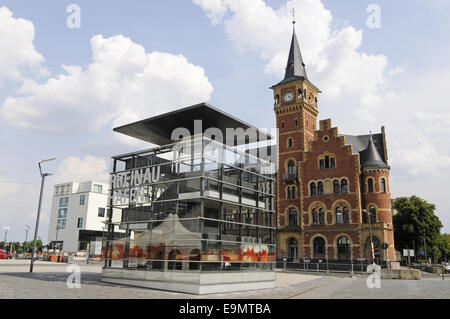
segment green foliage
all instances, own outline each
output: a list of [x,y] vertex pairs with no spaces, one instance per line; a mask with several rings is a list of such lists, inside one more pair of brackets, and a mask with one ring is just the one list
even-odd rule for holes
[[439,261],[442,255],[440,230],[443,226],[439,219],[435,214],[435,205],[431,204],[424,200],[416,196],[396,198],[393,202],[393,207],[397,212],[393,217],[395,244],[395,248],[400,251],[407,247],[412,248],[414,240],[416,251],[425,250],[425,244],[428,257],[432,257],[432,261],[435,263]]

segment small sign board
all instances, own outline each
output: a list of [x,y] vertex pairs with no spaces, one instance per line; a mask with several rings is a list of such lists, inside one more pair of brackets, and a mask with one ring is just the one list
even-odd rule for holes
[[[403,249],[403,255],[404,257],[408,257],[408,249]],[[409,249],[409,255],[410,257],[414,257],[414,251],[413,249]]]
[[308,263],[312,261],[309,259],[304,259],[304,262]]

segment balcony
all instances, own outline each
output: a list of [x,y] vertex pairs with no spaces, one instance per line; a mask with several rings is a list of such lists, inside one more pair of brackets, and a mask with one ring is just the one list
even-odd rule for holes
[[297,173],[284,173],[282,176],[283,183],[284,182],[293,182],[297,181],[298,178]]

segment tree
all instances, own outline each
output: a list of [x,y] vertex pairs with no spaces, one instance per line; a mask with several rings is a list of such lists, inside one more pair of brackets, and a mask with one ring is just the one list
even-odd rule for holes
[[440,230],[443,226],[439,219],[435,214],[435,206],[416,196],[396,198],[393,202],[393,209],[397,212],[393,217],[395,244],[395,248],[400,251],[408,247],[412,248],[414,240],[416,250],[425,251],[425,244],[428,257],[432,257],[434,263],[438,262],[441,257],[442,252],[440,242]]
[[439,238],[439,242],[438,246],[441,254],[441,261],[450,261],[450,234],[441,234]]

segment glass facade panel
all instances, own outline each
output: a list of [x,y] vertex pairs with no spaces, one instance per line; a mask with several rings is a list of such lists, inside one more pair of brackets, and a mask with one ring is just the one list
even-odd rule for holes
[[[113,158],[113,165],[111,189],[112,194],[108,211],[121,212],[120,225],[111,224],[112,216],[108,216],[103,248],[104,269],[142,270],[149,273],[160,272],[166,273],[189,272],[196,273],[226,271],[273,271],[275,267],[275,243],[274,178],[275,168],[273,164],[244,151],[221,144],[202,136],[196,136],[191,143],[184,142]],[[110,236],[118,227],[127,233],[123,240],[112,240]],[[170,281],[170,276],[162,276],[159,280]]]

